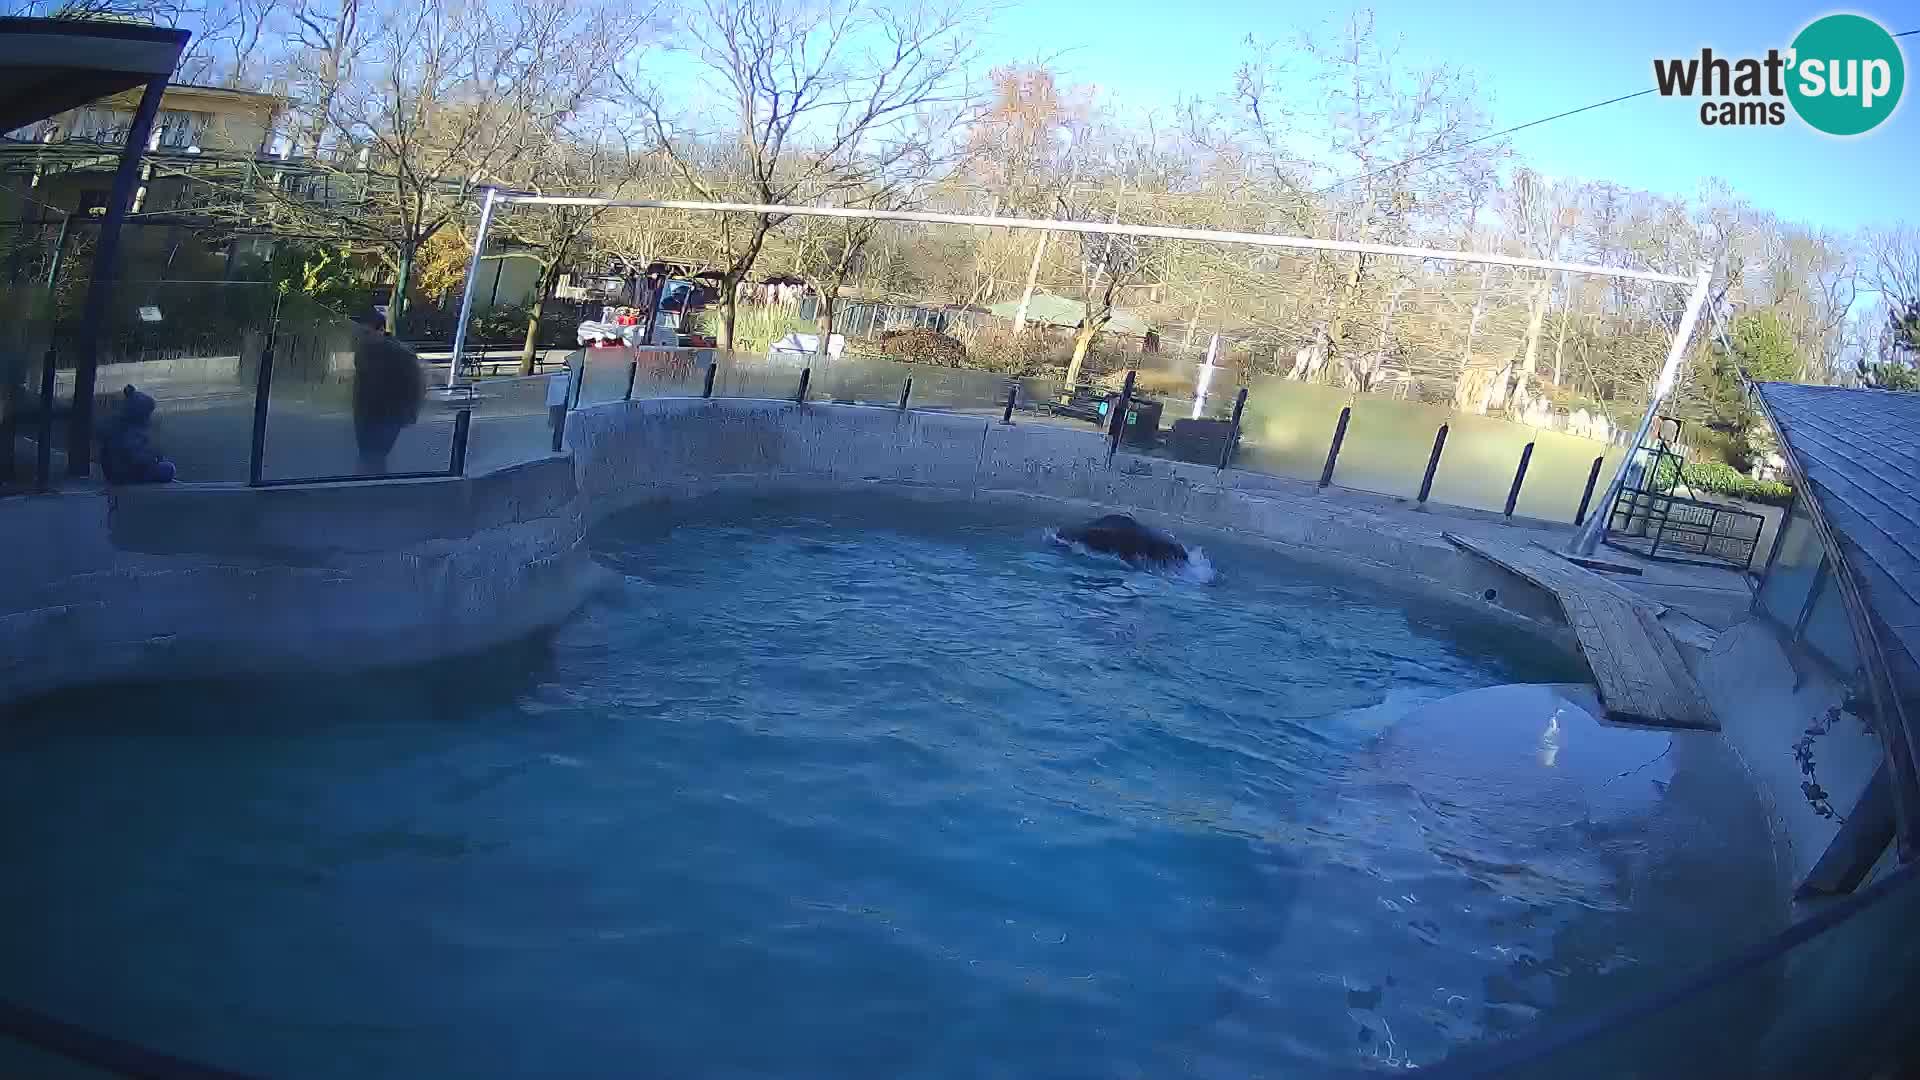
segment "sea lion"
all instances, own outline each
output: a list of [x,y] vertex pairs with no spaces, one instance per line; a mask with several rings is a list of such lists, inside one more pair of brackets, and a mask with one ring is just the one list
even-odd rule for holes
[[1168,534],[1141,524],[1126,514],[1105,515],[1083,525],[1059,530],[1056,534],[1061,542],[1077,543],[1091,550],[1116,555],[1133,565],[1143,567],[1180,567],[1187,563],[1189,556],[1185,546]]

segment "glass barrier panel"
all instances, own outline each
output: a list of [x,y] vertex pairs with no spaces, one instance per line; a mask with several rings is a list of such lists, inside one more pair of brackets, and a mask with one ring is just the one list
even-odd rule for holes
[[[914,377],[922,366],[879,357],[843,356],[816,370],[810,384],[809,398],[839,403],[881,406],[897,406],[906,380]],[[915,396],[922,386],[921,379],[914,379]]]
[[1157,399],[1163,407],[1155,442],[1146,446],[1130,441],[1127,447],[1128,451],[1216,468],[1220,463],[1230,431],[1233,403],[1239,387],[1224,377],[1211,385],[1205,398]]
[[1572,524],[1595,461],[1602,460],[1602,468],[1595,482],[1589,513],[1597,506],[1610,475],[1605,464],[1608,444],[1554,430],[1534,429],[1535,447],[1516,507],[1516,514],[1547,521]]
[[1829,573],[1815,599],[1802,634],[1803,643],[1835,666],[1841,672],[1852,673],[1860,666],[1859,655],[1841,591],[1834,576]]
[[[275,340],[274,365],[263,457],[262,479],[280,481],[446,471],[451,457],[453,414],[444,401],[430,394],[420,401],[405,401],[409,382],[364,350],[370,332],[301,296],[284,297]],[[363,367],[380,373],[363,383]],[[426,369],[421,369],[422,384],[433,385]],[[386,348],[405,348],[386,338]]]
[[781,353],[771,357],[740,352],[724,353],[716,350],[714,355],[717,368],[713,396],[717,398],[747,398],[791,401],[797,395],[801,372],[810,368],[815,357],[809,354]]
[[1800,502],[1797,499],[1776,540],[1776,554],[1757,595],[1759,605],[1773,620],[1790,630],[1796,625],[1810,591],[1825,548]]
[[552,452],[551,393],[564,375],[554,374],[476,380],[465,399],[457,397],[442,407],[450,410],[465,407],[473,410],[468,445],[467,470],[469,474],[540,458]]
[[[251,452],[252,412],[258,359],[273,321],[276,297],[272,286],[262,283],[162,281],[117,284],[102,332],[96,382],[96,437],[105,438],[125,412],[127,386],[155,401],[147,438],[152,449],[174,464],[175,479],[188,482],[234,482],[246,480]],[[110,463],[103,447],[95,473],[105,476]]]
[[0,292],[0,494],[30,485],[34,479],[39,410],[38,396],[45,352],[53,336],[51,297],[44,285],[21,283]]
[[1494,417],[1456,411],[1449,416],[1449,440],[1436,475],[1429,502],[1502,513],[1524,448],[1535,437],[1533,428]]
[[1021,410],[1038,411],[1058,397],[1063,387],[1063,379],[1059,376],[1027,376],[1016,379],[1021,388],[1018,403]]
[[[1369,393],[1354,397],[1351,418],[1336,465],[1332,483],[1345,487],[1410,499],[1417,498],[1438,428],[1450,418],[1447,408]],[[1452,453],[1455,433],[1450,432],[1446,452]]]
[[579,385],[573,387],[572,406],[579,408],[626,399],[628,372],[633,371],[637,377],[637,369],[633,367],[633,350],[622,346],[577,349],[566,355],[566,367],[572,377],[579,378]]
[[713,349],[655,348],[630,350],[635,363],[632,397],[636,399],[660,397],[700,397],[703,391],[706,371],[713,358]]
[[1274,375],[1253,380],[1243,415],[1242,438],[1232,463],[1236,468],[1315,482],[1319,480],[1342,407],[1349,405],[1352,395],[1343,388],[1301,382]]
[[[1004,408],[1011,379],[991,372],[948,367],[927,363],[902,365],[909,368],[914,381],[910,407],[917,408],[999,414]],[[1018,403],[1018,391],[1016,386],[1016,407]]]

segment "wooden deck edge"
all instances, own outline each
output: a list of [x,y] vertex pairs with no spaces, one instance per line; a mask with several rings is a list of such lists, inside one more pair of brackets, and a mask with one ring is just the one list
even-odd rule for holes
[[[1619,709],[1608,702],[1604,684],[1583,640],[1578,644],[1581,657],[1593,679],[1608,721],[1627,725],[1664,730],[1721,731],[1720,725],[1670,632],[1657,620],[1668,606],[1640,596],[1568,561],[1556,551],[1535,541],[1543,553],[1563,561],[1571,579],[1583,585],[1591,578],[1599,584],[1590,590],[1594,602],[1612,601],[1629,609],[1645,634],[1656,660],[1675,692],[1690,700],[1680,703],[1679,716],[1649,716],[1636,709]],[[1455,546],[1551,594],[1578,641],[1581,627],[1569,606],[1569,597],[1559,588],[1500,558],[1496,551],[1503,543],[1443,531],[1442,537]],[[1585,599],[1576,605],[1588,611]]]

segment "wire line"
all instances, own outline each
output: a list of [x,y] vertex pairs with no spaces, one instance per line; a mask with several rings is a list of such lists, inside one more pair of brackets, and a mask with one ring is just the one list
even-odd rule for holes
[[1542,124],[1613,104],[1657,92],[1657,88],[1649,88],[1644,90],[1616,97],[1534,120],[1446,147],[1419,154],[1373,171],[1336,181],[1318,190],[1314,194],[1323,194],[1343,185],[1393,171],[1411,163],[1457,150]]

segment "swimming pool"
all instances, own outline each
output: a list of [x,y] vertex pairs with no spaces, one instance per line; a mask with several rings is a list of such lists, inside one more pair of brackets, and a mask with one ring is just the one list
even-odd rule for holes
[[0,753],[0,996],[184,1056],[271,1076],[1249,1076],[1437,1063],[1459,1047],[1624,998],[1778,927],[1765,820],[1713,740],[1601,726],[1582,710],[1583,692],[1506,684],[1578,682],[1578,666],[1526,638],[1259,550],[1203,539],[1214,580],[1142,572],[1043,542],[1046,517],[966,506],[851,498],[698,502],[621,514],[594,532],[609,587],[555,635],[444,665],[345,679],[120,688],[63,695],[22,711]]

